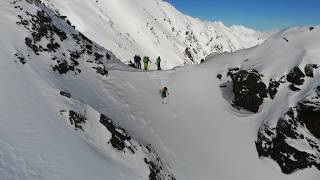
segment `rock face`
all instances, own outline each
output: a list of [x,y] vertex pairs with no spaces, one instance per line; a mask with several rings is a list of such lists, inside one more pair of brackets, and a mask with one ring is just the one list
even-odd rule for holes
[[[98,137],[101,138],[106,138],[106,139],[110,138],[106,143],[110,144],[118,153],[130,155],[139,154],[143,153],[143,160],[145,164],[149,167],[150,172],[149,176],[149,180],[175,180],[175,178],[168,166],[153,147],[151,144],[143,145],[139,143],[129,135],[129,133],[123,128],[119,126],[110,118],[103,114],[100,114],[100,120],[98,121],[94,120],[95,124],[97,122],[96,126],[103,126],[111,135],[111,137]],[[84,113],[82,114],[71,110],[70,109],[69,113],[68,118],[70,122],[71,126],[75,128],[75,130],[80,130],[85,133],[91,133],[87,132],[86,123],[93,120]],[[91,114],[94,110],[86,109],[85,112],[87,111]]]
[[82,126],[84,123],[85,125],[86,118],[82,115],[74,111],[70,110],[69,113],[69,118],[71,125],[74,125],[75,129],[79,129],[84,130]]
[[116,126],[111,119],[106,116],[102,114],[101,113],[100,119],[100,123],[102,124],[111,132],[112,136],[110,140],[110,142],[115,149],[122,151],[127,147],[128,148],[134,153],[133,147],[129,146],[126,145],[129,144],[130,144],[131,137],[128,135],[127,131],[122,128]]
[[[21,8],[18,17],[19,21],[16,22],[17,25],[26,29],[29,33],[24,41],[25,45],[32,50],[35,55],[40,56],[51,57],[52,62],[51,64],[52,70],[57,72],[62,75],[72,72],[79,75],[82,71],[80,67],[80,60],[84,61],[95,70],[97,74],[104,76],[108,76],[108,71],[105,66],[105,62],[111,59],[111,53],[94,43],[81,33],[76,31],[73,27],[70,26],[70,22],[66,21],[64,16],[61,16],[50,10],[39,1],[31,1],[28,3],[34,4],[42,9],[32,13],[25,11]],[[16,56],[20,62],[24,64],[27,62],[23,54],[16,53]],[[13,1],[12,4],[18,7],[18,1]],[[112,54],[112,59],[115,57]],[[30,54],[25,56],[30,56]]]
[[287,81],[291,83],[289,86],[290,89],[294,91],[297,91],[301,89],[296,87],[297,86],[303,85],[304,81],[305,74],[304,74],[298,66],[295,66],[286,76]]
[[297,107],[293,107],[285,114],[279,120],[276,127],[267,127],[266,125],[260,129],[256,143],[257,150],[260,157],[266,157],[275,160],[281,168],[282,172],[286,174],[292,173],[298,170],[307,168],[313,166],[317,167],[320,171],[320,98],[317,91],[299,103]]
[[71,93],[64,91],[60,91],[60,95],[68,98],[71,98]]
[[278,81],[271,79],[269,83],[268,90],[269,95],[271,99],[274,99],[278,91],[277,89],[279,88],[281,82],[279,81]]
[[[299,102],[296,107],[292,107],[285,113],[281,116],[275,125],[271,125],[263,124],[258,133],[258,137],[256,143],[256,148],[260,157],[270,158],[277,162],[283,173],[290,174],[296,171],[314,166],[320,170],[320,87],[317,87],[311,95]],[[305,75],[298,66],[293,67],[288,74],[276,79],[270,79],[268,88],[262,80],[263,75],[254,69],[242,70],[239,68],[229,69],[228,74],[232,81],[234,98],[233,105],[238,108],[240,107],[252,112],[258,112],[261,105],[268,94],[271,99],[275,98],[281,84],[287,84],[292,91],[299,91],[305,81],[306,76],[310,78],[314,77],[314,70],[319,67],[315,64],[307,64],[304,69]]]
[[318,67],[318,65],[314,64],[307,64],[304,69],[305,71],[306,76],[311,77],[313,78],[314,76],[314,69],[317,69]]
[[258,112],[259,110],[260,105],[262,104],[264,100],[267,96],[268,91],[267,90],[267,86],[262,82],[261,77],[264,75],[259,74],[256,70],[252,69],[248,70],[241,70],[237,68],[229,70],[228,74],[231,78],[233,83],[233,92],[235,97],[234,101],[234,105],[238,107],[241,107],[252,112]]

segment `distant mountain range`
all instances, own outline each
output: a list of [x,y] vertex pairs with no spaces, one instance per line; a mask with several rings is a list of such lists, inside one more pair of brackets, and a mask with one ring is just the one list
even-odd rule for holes
[[266,37],[259,32],[242,26],[227,27],[221,22],[210,22],[204,21],[187,16],[178,11],[170,4],[161,0],[99,0],[95,1],[79,0],[70,0],[66,1],[56,0],[43,0],[47,5],[58,12],[62,15],[67,17],[77,30],[104,47],[112,51],[119,58],[124,62],[132,60],[134,55],[149,56],[154,61],[160,55],[163,60],[163,68],[167,69],[186,64],[198,63],[209,55],[213,53],[233,52],[242,49],[252,47],[263,42]]

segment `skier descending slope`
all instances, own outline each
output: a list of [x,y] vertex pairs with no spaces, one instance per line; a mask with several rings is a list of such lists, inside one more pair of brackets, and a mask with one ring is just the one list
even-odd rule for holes
[[162,99],[162,104],[168,104],[169,103],[167,97],[169,95],[168,88],[167,87],[163,87],[160,91]]

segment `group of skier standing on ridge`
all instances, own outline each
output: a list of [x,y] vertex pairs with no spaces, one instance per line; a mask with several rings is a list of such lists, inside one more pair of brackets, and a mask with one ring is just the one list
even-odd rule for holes
[[[136,55],[134,57],[134,63],[135,64],[131,63],[132,64],[131,66],[138,69],[141,69],[141,60],[142,60],[140,56]],[[148,56],[144,56],[143,58],[144,70],[149,70],[149,63],[151,63],[151,62]],[[161,57],[159,56],[156,60],[157,70],[161,70]]]
[[[160,93],[162,100],[162,104],[168,104],[167,96],[169,95],[168,89],[166,86],[160,89]],[[133,61],[130,61],[129,66],[133,67],[134,68],[141,69],[141,60],[142,60],[140,56],[136,55],[134,57],[134,63],[131,62]],[[143,58],[144,70],[149,70],[149,63],[151,63],[151,62],[148,56],[144,56]],[[156,60],[157,70],[161,70],[161,58],[159,55],[158,58]]]

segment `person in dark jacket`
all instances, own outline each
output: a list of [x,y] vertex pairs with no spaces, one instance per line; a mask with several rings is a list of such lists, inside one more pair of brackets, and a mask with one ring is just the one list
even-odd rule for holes
[[162,100],[162,104],[168,104],[169,102],[167,98],[168,94],[169,96],[168,88],[167,87],[163,87],[160,91],[161,96]]
[[134,56],[135,67],[139,69],[141,69],[141,57],[137,55]]

